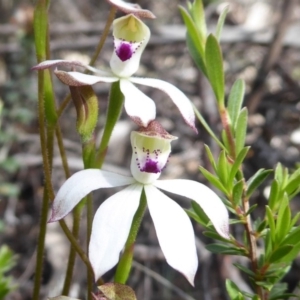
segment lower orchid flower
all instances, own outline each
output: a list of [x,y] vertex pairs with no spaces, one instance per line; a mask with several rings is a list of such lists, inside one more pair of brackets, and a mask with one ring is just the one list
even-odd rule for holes
[[157,180],[168,160],[171,150],[171,143],[176,137],[169,135],[157,122],[151,121],[148,127],[131,133],[132,154],[131,167],[132,177],[125,176],[110,172],[97,169],[87,169],[76,173],[65,182],[58,192],[53,204],[50,222],[58,221],[64,217],[79,203],[82,198],[92,191],[101,188],[115,187],[129,185],[127,187],[109,198],[98,208],[93,221],[92,232],[89,247],[89,258],[97,279],[116,265],[129,234],[133,218],[139,206],[141,194],[144,190],[147,199],[147,203],[156,231],[159,243],[168,264],[181,273],[193,284],[198,265],[193,227],[189,218],[183,209],[174,201],[159,190],[162,190],[183,196],[196,201],[202,208],[219,234],[225,238],[229,238],[229,224],[228,211],[219,197],[210,189],[201,183],[189,180],[178,179],[168,180]]

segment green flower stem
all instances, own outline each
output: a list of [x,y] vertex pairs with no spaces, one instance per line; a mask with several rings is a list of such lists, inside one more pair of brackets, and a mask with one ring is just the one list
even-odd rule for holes
[[[70,244],[70,248],[69,253],[68,262],[65,279],[62,292],[62,295],[68,296],[72,281],[73,272],[75,264],[76,255],[76,251],[72,244]],[[79,235],[81,214],[83,206],[80,202],[75,208],[73,211],[73,225],[72,232],[73,238],[77,240]]]
[[147,205],[146,196],[144,190],[143,191],[141,195],[140,203],[138,209],[135,214],[131,227],[129,235],[125,245],[125,249],[122,255],[117,268],[114,281],[117,283],[125,284],[128,278],[131,269],[132,261],[133,257],[134,245],[139,228],[145,211]]
[[106,121],[102,137],[99,148],[96,155],[96,159],[94,167],[101,168],[104,161],[105,156],[110,138],[115,125],[119,118],[123,107],[124,97],[120,89],[119,81],[112,83],[110,91],[108,108],[107,113]]
[[69,240],[72,246],[73,247],[74,247],[76,251],[82,260],[90,271],[91,272],[93,272],[93,270],[89,260],[87,256],[80,246],[76,239],[74,237],[72,233],[67,226],[64,220],[60,220],[59,223],[65,234]]
[[63,139],[60,126],[57,123],[56,132],[56,137],[58,144],[60,155],[62,162],[63,167],[66,179],[70,177],[70,172],[68,164],[67,157],[63,143]]

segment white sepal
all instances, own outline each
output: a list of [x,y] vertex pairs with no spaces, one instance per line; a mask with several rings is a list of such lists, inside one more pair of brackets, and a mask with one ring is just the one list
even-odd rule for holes
[[159,89],[167,94],[178,108],[182,116],[187,124],[197,133],[197,130],[195,126],[195,116],[191,101],[187,98],[183,92],[173,85],[167,82],[158,79],[144,78],[131,77],[129,81],[139,84],[149,86]]
[[104,76],[88,75],[83,73],[77,72],[68,72],[57,70],[54,71],[55,74],[59,79],[61,81],[65,84],[69,86],[78,86],[89,85],[93,85],[100,82],[105,82],[109,83],[118,81],[119,79],[113,76],[109,77]]
[[96,280],[116,265],[119,260],[120,253],[122,250],[128,237],[134,215],[138,207],[143,186],[139,184],[133,184],[107,199],[98,209],[95,215],[93,222],[90,244],[89,245],[89,258],[94,271],[95,277]]
[[147,126],[149,122],[155,119],[156,115],[156,107],[154,101],[143,93],[137,88],[129,81],[125,79],[120,79],[120,88],[125,98],[124,105],[126,111],[133,121],[145,127]]
[[229,219],[228,212],[225,206],[222,201],[216,193],[206,186],[198,182],[189,180],[177,179],[172,180],[161,180],[154,183],[155,186],[163,190],[186,197],[197,202],[203,210],[214,226],[216,230],[221,236],[225,238],[229,238]]
[[101,170],[97,169],[87,169],[78,172],[71,176],[62,186],[59,190],[53,202],[52,207],[52,213],[49,222],[57,221],[65,217],[80,201],[83,198],[88,194],[93,191],[100,188],[107,188],[127,185],[136,182],[133,178],[106,171]]
[[167,263],[175,269],[183,274],[192,285],[194,285],[194,279],[198,265],[198,260],[196,250],[194,232],[190,219],[184,211],[178,204],[158,190],[158,189],[151,185],[145,185],[144,189],[146,194],[149,211],[153,220],[160,246],[165,256]]

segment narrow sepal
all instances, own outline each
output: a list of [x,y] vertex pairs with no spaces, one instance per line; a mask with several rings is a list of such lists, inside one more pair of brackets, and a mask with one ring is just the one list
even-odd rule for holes
[[62,186],[58,192],[53,202],[52,209],[52,213],[49,222],[57,221],[65,217],[80,201],[83,198],[88,194],[93,191],[100,188],[105,188],[121,186],[127,185],[136,182],[133,178],[106,171],[101,170],[97,169],[87,169],[78,172],[71,176]]
[[95,277],[96,280],[116,265],[119,260],[119,255],[123,248],[128,237],[134,215],[139,205],[140,197],[143,187],[139,184],[133,184],[107,199],[98,209],[95,215],[92,228],[91,238],[89,246],[89,258],[94,271]]
[[183,274],[192,285],[194,285],[194,279],[198,264],[193,227],[190,220],[185,212],[178,204],[158,190],[158,189],[151,185],[147,185],[144,187],[146,195],[149,211],[153,220],[159,243],[169,265]]

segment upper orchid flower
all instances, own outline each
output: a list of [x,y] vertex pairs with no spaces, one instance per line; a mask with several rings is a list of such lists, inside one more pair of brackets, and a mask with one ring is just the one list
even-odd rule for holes
[[89,75],[78,72],[68,72],[57,70],[54,72],[62,82],[70,86],[94,85],[99,82],[120,82],[120,87],[125,99],[125,108],[128,115],[139,125],[145,127],[156,117],[156,109],[155,104],[152,100],[133,85],[135,83],[153,87],[161,90],[168,94],[180,111],[185,121],[193,130],[197,132],[195,125],[195,117],[192,105],[190,101],[178,88],[167,82],[157,79],[131,77],[139,67],[141,55],[150,38],[150,29],[138,18],[133,14],[131,14],[117,19],[113,22],[114,50],[110,62],[111,72],[104,72],[76,61],[60,60],[51,60],[43,62],[33,68],[37,70],[45,69],[54,66],[81,66],[95,73],[97,75]]
[[189,180],[157,180],[166,164],[171,150],[171,142],[175,137],[171,136],[157,123],[153,121],[145,128],[138,132],[132,132],[131,137],[132,150],[131,171],[132,177],[125,176],[114,173],[96,169],[87,169],[76,173],[65,182],[58,192],[53,204],[50,222],[59,220],[68,214],[79,202],[85,196],[95,189],[129,185],[129,186],[107,199],[98,209],[94,218],[89,248],[89,257],[97,279],[118,263],[120,253],[124,246],[130,230],[133,218],[139,205],[141,194],[144,189],[150,214],[153,220],[159,243],[169,265],[180,272],[193,284],[194,278],[198,265],[193,228],[190,220],[182,208],[175,202],[159,190],[160,189],[192,199],[198,203],[211,221],[217,232],[224,238],[229,238],[228,231],[228,213],[226,207],[217,195],[210,189],[201,183]]

